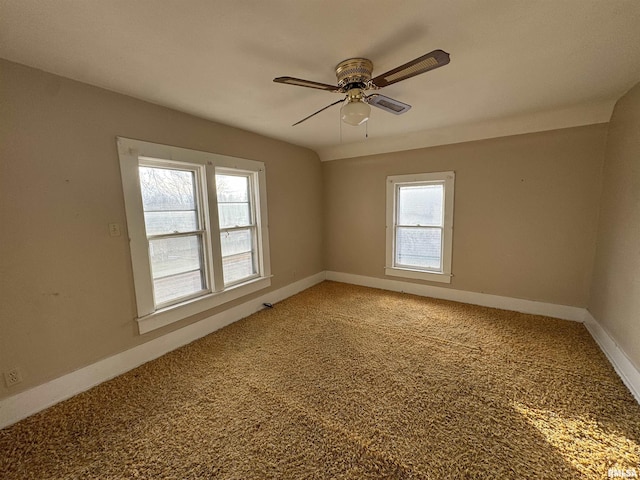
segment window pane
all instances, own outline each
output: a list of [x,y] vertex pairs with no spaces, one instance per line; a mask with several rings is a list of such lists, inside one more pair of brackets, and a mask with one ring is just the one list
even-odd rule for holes
[[223,257],[223,271],[224,283],[227,284],[235,282],[247,277],[253,276],[256,272],[253,252],[246,252],[227,257]]
[[438,228],[424,228],[398,227],[396,233],[396,256],[395,261],[396,265],[407,266],[437,270],[441,270],[442,230]]
[[153,278],[155,279],[184,272],[202,269],[201,250],[201,237],[198,235],[155,239],[149,241],[149,249]]
[[247,176],[216,174],[216,185],[218,206],[219,224],[221,228],[226,228],[240,226],[251,225],[251,210],[249,190],[249,177]]
[[149,240],[149,248],[154,286],[155,304],[161,304],[205,290],[207,285],[204,281],[201,250],[202,246],[202,239],[200,235],[177,237]]
[[405,186],[399,186],[398,203],[398,215],[397,224],[402,225],[442,226],[443,216],[443,200],[444,188],[442,184],[437,184],[433,185]]
[[245,230],[238,230],[221,232],[221,238],[222,256],[224,257],[235,254],[251,251],[253,247],[252,236],[252,232],[249,228]]
[[244,176],[216,174],[216,186],[218,202],[248,202],[249,198],[249,193],[248,177]]
[[176,299],[191,295],[204,290],[202,279],[202,275],[200,271],[194,271],[154,280],[154,292],[156,305],[170,302]]
[[250,225],[251,223],[250,208],[249,203],[218,203],[219,223],[221,228],[225,228]]
[[147,235],[153,235],[198,230],[198,217],[196,207],[195,173],[191,171],[176,170],[172,169],[140,166],[139,170],[140,182]]
[[221,232],[221,247],[223,259],[223,275],[225,284],[231,283],[253,275],[257,273],[255,265],[254,237],[254,232],[251,228],[244,230],[237,230],[226,232]]

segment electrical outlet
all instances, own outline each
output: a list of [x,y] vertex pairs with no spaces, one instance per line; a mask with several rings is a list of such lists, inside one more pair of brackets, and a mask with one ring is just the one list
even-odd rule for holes
[[117,237],[121,236],[120,224],[116,223],[111,223],[109,224],[108,224],[110,236],[113,237]]
[[4,372],[4,376],[7,387],[10,387],[17,384],[22,382],[22,376],[20,371],[17,367],[10,370]]

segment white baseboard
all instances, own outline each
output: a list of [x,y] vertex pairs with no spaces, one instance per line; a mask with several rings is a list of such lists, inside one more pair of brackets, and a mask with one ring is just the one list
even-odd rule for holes
[[623,351],[609,334],[591,314],[588,310],[585,310],[584,324],[601,349],[605,354],[616,371],[635,398],[638,403],[640,403],[640,372],[630,360]]
[[525,313],[548,316],[568,320],[583,322],[585,309],[571,306],[553,304],[488,294],[472,292],[395,280],[371,277],[331,271],[326,271],[326,279],[341,282],[393,291],[399,291],[416,295],[455,301],[470,304],[509,310]]
[[103,382],[115,377],[180,347],[207,335],[212,332],[254,313],[263,308],[264,302],[275,303],[282,300],[325,280],[325,272],[323,271],[239,305],[120,353],[112,356],[43,384],[0,401],[0,428],[4,428],[46,408],[60,402]]

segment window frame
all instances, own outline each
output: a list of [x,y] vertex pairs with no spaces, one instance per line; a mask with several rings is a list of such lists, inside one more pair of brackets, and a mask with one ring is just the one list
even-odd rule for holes
[[[443,283],[450,283],[453,275],[451,270],[452,260],[453,216],[455,176],[455,171],[447,171],[416,174],[387,176],[386,181],[386,248],[385,275]],[[399,205],[399,195],[400,187],[406,186],[433,185],[442,184],[444,189],[443,202],[443,216],[441,248],[441,266],[439,270],[396,264],[396,231],[399,226],[397,221]],[[421,228],[440,228],[431,226],[425,226]]]
[[[138,166],[186,171],[194,173],[195,198],[197,211],[198,229],[192,231],[150,235],[145,231],[148,246],[151,240],[162,238],[173,238],[190,235],[197,235],[201,237],[201,259],[204,288],[200,291],[192,294],[174,299],[168,302],[156,303],[156,297],[152,294],[155,311],[193,299],[197,298],[212,292],[211,278],[210,273],[212,269],[210,230],[206,205],[206,182],[205,178],[206,172],[203,165],[139,156]],[[152,283],[152,293],[154,279],[152,270],[150,268],[148,281]],[[143,207],[143,221],[145,211]]]
[[[259,200],[256,196],[256,172],[236,169],[231,169],[224,167],[216,166],[215,171],[216,175],[236,176],[248,178],[248,197],[250,225],[237,225],[233,227],[222,227],[218,224],[218,232],[240,230],[246,229],[253,230],[252,241],[252,251],[255,250],[256,254],[253,262],[256,273],[238,280],[229,282],[225,282],[223,277],[223,285],[228,288],[260,276],[260,264],[263,253],[261,247],[261,229],[259,228],[260,218]],[[223,261],[225,257],[221,254],[220,259]]]
[[[136,316],[139,332],[143,334],[271,286],[271,271],[269,245],[265,166],[263,162],[131,139],[117,136],[117,146],[119,155],[131,256],[136,302]],[[169,168],[173,165],[199,170],[198,181],[199,200],[202,209],[201,216],[206,233],[203,242],[204,267],[206,271],[208,290],[203,294],[166,306],[155,304],[149,254],[149,244],[146,232],[138,167],[141,163],[163,165]],[[255,206],[258,260],[256,276],[225,286],[222,277],[222,262],[215,176],[217,168],[231,172],[241,172],[252,177],[250,183]]]

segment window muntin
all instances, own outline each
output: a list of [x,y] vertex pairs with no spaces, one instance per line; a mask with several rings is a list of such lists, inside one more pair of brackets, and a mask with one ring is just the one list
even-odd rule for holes
[[449,283],[451,276],[451,263],[453,220],[453,202],[454,172],[440,172],[435,173],[391,176],[387,178],[387,248],[385,274],[390,275]]

